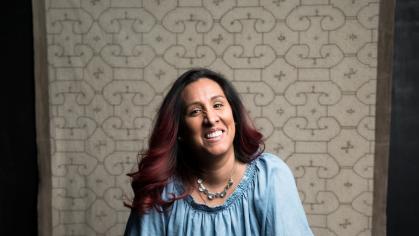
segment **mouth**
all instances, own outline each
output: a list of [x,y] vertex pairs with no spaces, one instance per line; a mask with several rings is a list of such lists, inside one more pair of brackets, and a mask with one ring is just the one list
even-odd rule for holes
[[224,132],[226,131],[219,129],[217,130],[212,130],[204,134],[205,139],[210,140],[216,140],[220,139]]

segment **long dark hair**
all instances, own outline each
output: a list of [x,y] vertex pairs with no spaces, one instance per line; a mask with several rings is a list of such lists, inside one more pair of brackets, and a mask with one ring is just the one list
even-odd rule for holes
[[132,178],[132,187],[134,191],[134,198],[130,207],[136,210],[141,214],[145,213],[153,207],[160,211],[167,208],[175,201],[185,197],[189,194],[189,190],[178,196],[173,195],[171,199],[167,201],[163,200],[161,195],[164,188],[172,176],[176,176],[186,183],[191,183],[194,176],[194,171],[189,164],[187,160],[187,152],[178,137],[182,128],[184,106],[182,96],[182,92],[187,85],[200,79],[207,78],[216,82],[222,89],[232,109],[234,120],[236,124],[236,131],[233,143],[236,158],[242,162],[247,163],[258,157],[264,148],[263,139],[263,135],[255,129],[241,100],[238,94],[230,82],[221,75],[213,71],[202,68],[197,68],[186,71],[175,82],[164,99],[158,112],[156,121],[150,137],[148,150],[144,154],[138,165],[138,171],[128,175]]

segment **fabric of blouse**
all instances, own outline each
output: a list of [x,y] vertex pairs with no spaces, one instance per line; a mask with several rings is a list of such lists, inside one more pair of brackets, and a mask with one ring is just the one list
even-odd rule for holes
[[[125,236],[155,235],[249,235],[308,236],[313,235],[308,224],[306,216],[300,200],[293,175],[287,165],[278,157],[272,154],[263,153],[256,159],[249,163],[239,184],[234,191],[221,206],[211,207],[195,202],[190,195],[183,199],[174,202],[171,209],[162,214],[153,208],[148,214],[140,215],[132,211],[125,229]],[[183,190],[180,182],[174,180],[163,190],[163,196],[166,200],[170,193],[180,194]]]

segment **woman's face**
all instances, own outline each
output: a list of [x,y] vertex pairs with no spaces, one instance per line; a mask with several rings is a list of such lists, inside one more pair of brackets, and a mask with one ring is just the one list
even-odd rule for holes
[[234,153],[234,148],[233,143],[235,135],[235,125],[232,110],[223,91],[219,85],[214,81],[206,78],[202,78],[186,86],[182,93],[182,97],[186,108],[184,114],[184,122],[187,129],[183,132],[185,141],[189,142],[195,151],[199,154],[214,156],[230,155]]

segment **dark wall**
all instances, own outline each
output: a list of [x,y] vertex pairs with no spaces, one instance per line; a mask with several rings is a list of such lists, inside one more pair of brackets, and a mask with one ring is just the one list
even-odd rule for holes
[[2,44],[1,51],[2,62],[1,79],[1,127],[0,156],[1,160],[0,169],[0,235],[37,235],[37,213],[36,209],[38,177],[37,172],[35,133],[33,53],[32,18],[31,1],[6,1],[2,12],[1,31]]
[[392,104],[390,148],[388,200],[387,207],[388,223],[387,227],[388,235],[394,236],[399,235],[419,235],[418,231],[419,207],[419,91],[419,1],[415,0],[396,0],[395,23],[394,54]]

